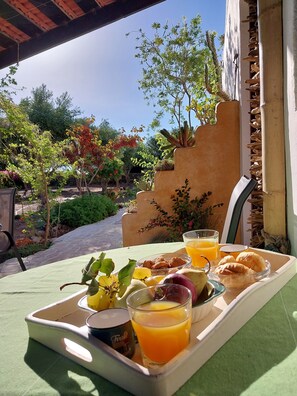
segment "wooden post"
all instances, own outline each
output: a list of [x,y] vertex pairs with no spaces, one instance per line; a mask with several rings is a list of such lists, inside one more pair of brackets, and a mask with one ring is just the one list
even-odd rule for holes
[[264,231],[271,235],[286,237],[286,202],[285,179],[285,158],[284,135],[283,96],[283,60],[282,37],[282,0],[258,0],[259,45],[260,44],[259,52],[261,92],[260,99],[262,130],[263,180],[263,213]]

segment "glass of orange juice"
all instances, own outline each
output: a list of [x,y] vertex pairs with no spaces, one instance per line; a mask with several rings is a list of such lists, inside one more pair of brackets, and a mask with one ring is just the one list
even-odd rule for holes
[[195,230],[189,231],[183,234],[183,239],[187,253],[191,257],[193,266],[201,267],[205,267],[207,264],[207,260],[203,257],[205,257],[210,261],[216,260],[218,257],[219,248],[218,250],[219,236],[219,232],[215,230],[207,229],[202,229],[200,230]]
[[191,292],[187,287],[177,284],[159,284],[154,286],[149,287],[138,290],[131,294],[127,299],[127,305],[133,327],[135,332],[141,349],[144,366],[151,368],[158,367],[166,363],[185,348],[187,347],[190,337],[192,304],[191,299]]

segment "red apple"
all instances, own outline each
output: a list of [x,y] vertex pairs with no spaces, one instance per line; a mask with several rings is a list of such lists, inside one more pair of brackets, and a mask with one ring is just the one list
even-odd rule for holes
[[173,273],[168,275],[163,279],[162,283],[165,284],[178,284],[186,287],[190,290],[192,297],[192,305],[193,305],[197,302],[198,297],[194,283],[188,278],[185,275],[176,273]]

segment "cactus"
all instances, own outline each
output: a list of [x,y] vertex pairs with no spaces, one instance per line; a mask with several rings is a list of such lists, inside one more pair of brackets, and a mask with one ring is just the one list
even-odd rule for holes
[[169,133],[166,129],[162,129],[160,132],[168,141],[171,145],[171,146],[175,148],[188,147],[193,147],[195,144],[195,139],[194,134],[192,128],[189,128],[187,121],[185,121],[183,127],[181,126],[176,137]]

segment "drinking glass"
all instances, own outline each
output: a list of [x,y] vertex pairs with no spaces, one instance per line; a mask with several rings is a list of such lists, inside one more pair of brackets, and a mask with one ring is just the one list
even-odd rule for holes
[[161,366],[166,363],[185,348],[186,348],[189,342],[190,336],[192,309],[191,293],[189,289],[181,285],[173,284],[160,284],[135,291],[127,299],[127,305],[133,327],[135,332],[141,349],[144,366],[152,368]]
[[192,266],[203,267],[207,266],[207,260],[203,257],[205,257],[210,261],[216,260],[218,257],[218,255],[219,231],[208,229],[201,229],[199,230],[195,230],[189,231],[183,234],[183,239],[187,253],[192,259]]

